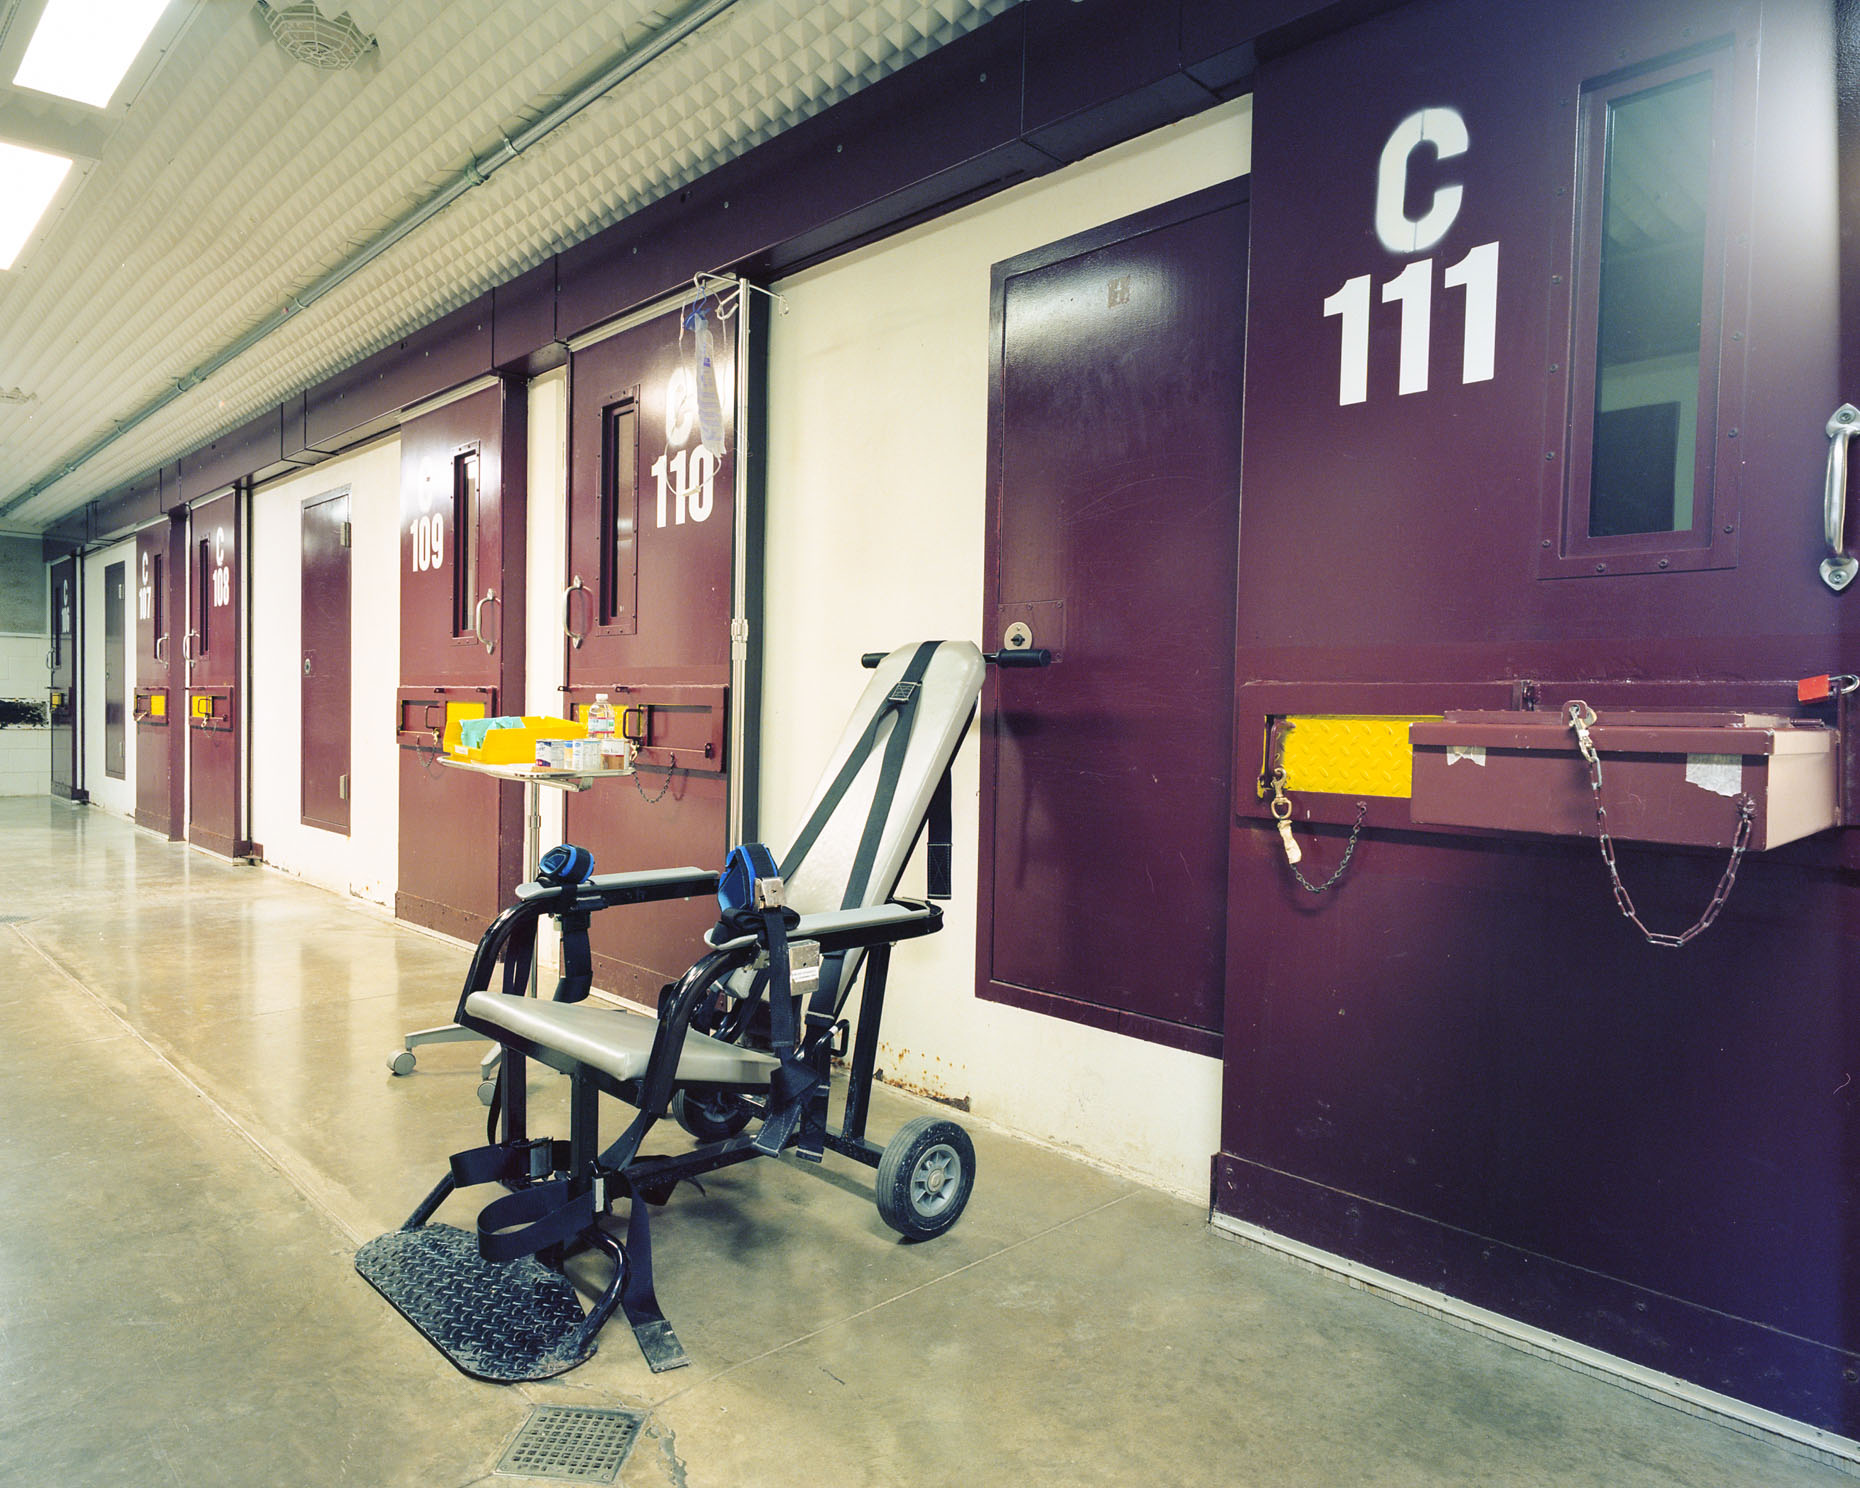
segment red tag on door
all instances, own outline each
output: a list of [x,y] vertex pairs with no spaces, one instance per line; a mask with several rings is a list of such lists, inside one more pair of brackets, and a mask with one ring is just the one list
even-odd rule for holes
[[1829,698],[1831,678],[1827,674],[1799,680],[1797,684],[1798,701],[1804,703]]

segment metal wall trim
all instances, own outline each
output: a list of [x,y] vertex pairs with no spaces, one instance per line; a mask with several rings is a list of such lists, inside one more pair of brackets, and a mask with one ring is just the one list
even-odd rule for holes
[[448,391],[419,400],[400,409],[397,416],[399,422],[430,413],[477,394],[499,386],[505,379],[496,373],[487,373]]
[[569,338],[566,343],[570,356],[676,310],[704,296],[693,286],[663,297]]

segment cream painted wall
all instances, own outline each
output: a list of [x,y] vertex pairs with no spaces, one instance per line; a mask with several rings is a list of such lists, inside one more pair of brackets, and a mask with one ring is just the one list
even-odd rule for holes
[[[790,313],[774,317],[771,334],[766,659],[762,762],[763,830],[778,847],[792,830],[841,722],[866,680],[858,654],[930,636],[975,638],[991,649],[999,638],[981,636],[990,274],[992,263],[1248,172],[1252,105],[1244,98],[778,284]],[[969,1098],[977,1115],[1205,1200],[1219,1134],[1221,1063],[975,998],[979,751],[971,738],[956,763],[956,891],[944,932],[896,956],[880,1064],[893,1078],[947,1096]],[[922,854],[905,875],[904,892],[922,891]]]
[[[259,489],[255,495],[250,549],[253,566],[253,731],[249,756],[252,784],[252,837],[263,845],[266,864],[325,887],[391,907],[397,879],[398,763],[392,732],[398,673],[399,440],[393,437]],[[348,486],[353,537],[351,584],[351,833],[348,837],[301,822],[301,515],[304,502]]]
[[[92,805],[133,819],[135,803],[136,759],[135,727],[128,716],[133,689],[133,657],[127,649],[134,646],[135,611],[134,586],[135,543],[133,538],[84,556],[83,627],[84,674],[82,680],[81,715],[83,722],[84,782]],[[123,665],[125,721],[125,771],[121,780],[107,776],[104,766],[105,726],[105,572],[109,565],[123,563],[125,648]]]

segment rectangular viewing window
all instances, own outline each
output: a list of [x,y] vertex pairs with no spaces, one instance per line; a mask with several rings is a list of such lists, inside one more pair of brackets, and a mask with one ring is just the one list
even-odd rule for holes
[[636,599],[638,424],[637,405],[630,401],[605,409],[602,458],[603,484],[603,531],[599,622],[604,625],[631,619]]
[[471,450],[455,455],[453,463],[453,532],[454,558],[453,635],[464,636],[474,633],[476,617],[474,613],[478,593],[479,451]]
[[1720,398],[1730,140],[1732,47],[1720,45],[1678,60],[1584,86],[1569,388],[1568,446],[1554,559],[1545,564],[1546,573],[1612,573],[1722,566],[1731,558],[1714,550],[1714,459]]
[[1693,526],[1707,211],[1711,182],[1712,76],[1701,73],[1607,103],[1594,414],[1588,533],[1592,537],[1688,530]]
[[163,591],[163,560],[160,554],[151,555],[150,631],[151,639],[151,659],[162,661],[162,644],[165,637],[164,617],[165,613],[165,603]]
[[201,538],[198,544],[197,620],[197,656],[204,656],[209,650],[210,620],[212,585],[212,548],[210,538]]

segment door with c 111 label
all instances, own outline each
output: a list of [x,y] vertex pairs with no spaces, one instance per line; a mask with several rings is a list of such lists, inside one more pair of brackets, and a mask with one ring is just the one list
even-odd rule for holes
[[[598,872],[672,866],[720,867],[733,833],[733,772],[741,771],[743,669],[747,658],[746,625],[734,627],[747,605],[746,510],[739,445],[747,331],[743,315],[721,316],[740,291],[703,301],[709,365],[698,356],[698,327],[685,306],[645,316],[621,331],[573,353],[571,361],[570,489],[564,610],[567,716],[578,717],[604,692],[622,726],[639,744],[637,772],[566,798],[566,837],[594,852]],[[598,985],[645,1003],[691,962],[700,936],[715,918],[715,904],[699,900],[638,907],[595,919],[591,942]]]
[[[1752,0],[1579,0],[1539,7],[1488,0],[1416,0],[1258,68],[1241,519],[1223,1119],[1214,1211],[1832,1432],[1860,1432],[1860,1171],[1854,1163],[1860,1024],[1853,1016],[1858,840],[1851,826],[1731,858],[1740,810],[1736,756],[1670,754],[1675,795],[1720,825],[1722,846],[1626,841],[1605,861],[1589,779],[1562,715],[1572,703],[1670,721],[1718,710],[1841,735],[1847,820],[1853,822],[1853,710],[1797,696],[1797,678],[1860,670],[1860,595],[1823,583],[1831,416],[1860,394],[1843,381],[1840,179],[1837,7]],[[1544,790],[1569,807],[1583,835],[1537,836],[1503,814],[1431,814],[1409,723],[1463,711],[1543,719],[1559,745]],[[1380,780],[1338,751],[1303,785],[1286,740],[1354,722],[1391,725],[1396,771]],[[1459,803],[1489,802],[1502,759],[1469,738],[1439,788]],[[1290,863],[1258,781],[1283,766],[1302,869]],[[1629,776],[1611,762],[1597,789],[1623,831]]]

